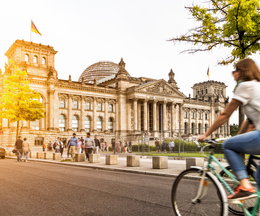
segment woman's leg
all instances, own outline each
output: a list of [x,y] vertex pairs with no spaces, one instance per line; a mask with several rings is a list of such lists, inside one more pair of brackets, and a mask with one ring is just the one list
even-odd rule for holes
[[225,156],[229,163],[232,169],[236,174],[239,180],[247,179],[248,175],[244,163],[243,158],[240,154],[240,153],[251,154],[260,154],[260,131],[253,131],[247,133],[235,136],[229,139],[223,144],[224,152]]

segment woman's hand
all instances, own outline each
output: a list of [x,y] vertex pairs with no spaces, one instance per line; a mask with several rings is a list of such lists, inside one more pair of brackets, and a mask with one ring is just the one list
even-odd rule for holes
[[197,137],[197,140],[200,142],[204,141],[207,137],[205,135],[201,135]]

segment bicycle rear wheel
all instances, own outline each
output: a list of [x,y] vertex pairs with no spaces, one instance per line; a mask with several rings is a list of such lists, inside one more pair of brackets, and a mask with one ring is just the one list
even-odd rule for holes
[[174,213],[178,216],[191,216],[195,215],[200,216],[226,216],[228,213],[228,211],[225,192],[222,186],[207,172],[204,181],[203,185],[202,195],[195,200],[193,199],[197,196],[200,183],[202,176],[203,171],[197,168],[192,168],[182,172],[176,179],[172,187],[172,192],[171,196]]
[[[233,203],[229,203],[229,212],[233,213],[235,215],[239,215],[243,216],[244,214],[244,212],[242,208],[238,205]],[[225,178],[227,183],[228,183],[231,188],[235,189],[235,188],[237,185],[237,183],[231,180],[227,174],[222,170],[219,174],[224,178]],[[256,197],[254,198],[244,200],[243,205],[249,210],[253,208],[256,202],[257,198]],[[228,167],[225,167],[228,171],[232,172],[232,170],[230,166],[226,166]],[[227,194],[229,194],[227,190],[227,189],[224,188]]]

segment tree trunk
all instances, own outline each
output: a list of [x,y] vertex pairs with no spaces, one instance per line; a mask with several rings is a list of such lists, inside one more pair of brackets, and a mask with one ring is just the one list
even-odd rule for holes
[[239,106],[239,128],[244,120],[244,114],[242,106]]
[[17,123],[16,132],[16,139],[17,141],[19,134],[20,136],[19,132],[20,134],[20,121],[18,119]]

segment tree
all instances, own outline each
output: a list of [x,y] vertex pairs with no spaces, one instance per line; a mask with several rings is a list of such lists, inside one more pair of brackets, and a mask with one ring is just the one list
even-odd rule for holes
[[26,71],[21,71],[15,64],[11,63],[6,69],[2,84],[2,90],[0,96],[0,118],[4,118],[9,120],[11,122],[17,122],[16,131],[16,140],[19,135],[20,131],[20,121],[24,120],[28,121],[32,121],[43,118],[45,111],[42,104],[39,100],[40,98],[40,94],[30,89]]
[[236,124],[232,124],[231,126],[230,124],[230,135],[233,136],[237,135],[239,128],[240,127]]
[[[259,53],[260,49],[260,16],[259,12],[260,8],[260,4],[259,0],[209,0],[206,7],[195,5],[191,7],[186,7],[190,12],[193,17],[200,25],[192,29],[187,33],[177,37],[170,39],[170,41],[177,42],[188,42],[196,46],[182,52],[195,53],[201,51],[209,51],[214,48],[223,46],[231,49],[230,55],[218,62],[219,64],[226,65],[234,62],[240,59],[242,59],[255,53]],[[239,126],[243,120],[244,115],[240,108],[239,117]]]

